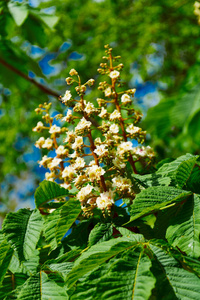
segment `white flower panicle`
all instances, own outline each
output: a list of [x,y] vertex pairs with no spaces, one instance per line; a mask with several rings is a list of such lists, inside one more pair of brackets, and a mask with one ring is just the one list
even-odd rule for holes
[[[154,159],[154,151],[148,146],[146,147],[141,145],[145,139],[145,132],[137,125],[141,118],[142,114],[130,106],[136,90],[135,89],[123,90],[123,83],[121,83],[120,72],[123,68],[122,64],[114,65],[119,57],[113,58],[111,49],[107,46],[106,51],[109,63],[101,64],[100,73],[107,76],[108,80],[100,82],[98,88],[103,94],[102,98],[98,98],[93,102],[90,94],[86,89],[94,84],[94,79],[90,79],[83,85],[78,72],[74,69],[70,69],[69,76],[65,79],[68,85],[76,84],[73,91],[77,96],[72,96],[71,90],[66,90],[64,96],[60,98],[67,108],[67,114],[58,114],[52,118],[50,109],[52,104],[42,104],[35,110],[39,114],[43,114],[44,123],[39,121],[32,131],[39,132],[46,132],[35,143],[36,148],[44,149],[50,154],[44,155],[38,165],[49,170],[45,174],[46,180],[57,182],[69,191],[69,197],[76,197],[80,202],[84,214],[90,216],[95,207],[102,210],[103,217],[106,213],[110,214],[115,201],[120,197],[128,198],[133,201],[135,193],[130,175],[130,168],[137,174],[137,167],[136,162],[142,166],[149,167],[149,160]],[[138,142],[138,147],[133,147],[132,138]],[[76,195],[70,193],[73,188],[77,189]]]

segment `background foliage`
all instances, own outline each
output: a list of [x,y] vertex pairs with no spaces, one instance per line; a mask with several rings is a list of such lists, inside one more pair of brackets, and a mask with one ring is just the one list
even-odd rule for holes
[[[124,77],[129,86],[137,88],[136,99],[147,116],[143,124],[150,134],[148,142],[156,148],[159,156],[163,158],[171,156],[175,157],[187,151],[194,153],[199,153],[199,133],[196,129],[199,123],[199,59],[200,29],[193,11],[193,1],[189,0],[169,1],[147,0],[132,1],[128,0],[116,1],[109,0],[99,1],[88,0],[84,1],[50,1],[20,1],[0,0],[0,43],[1,65],[0,80],[1,84],[0,135],[0,161],[1,199],[12,209],[16,205],[15,201],[16,195],[11,197],[12,191],[16,184],[16,178],[12,175],[18,175],[23,181],[19,181],[19,187],[26,180],[31,187],[23,192],[18,188],[18,198],[27,193],[26,197],[32,195],[34,188],[30,183],[28,175],[30,171],[39,174],[35,161],[39,160],[39,153],[31,146],[36,137],[32,137],[31,129],[37,121],[37,117],[33,111],[38,104],[54,97],[55,106],[58,110],[56,98],[65,92],[64,80],[69,69],[73,67],[77,68],[84,81],[94,76],[102,54],[102,48],[105,43],[109,43],[126,60]],[[96,93],[91,93],[91,97],[97,97]],[[148,110],[150,106],[158,104]]]

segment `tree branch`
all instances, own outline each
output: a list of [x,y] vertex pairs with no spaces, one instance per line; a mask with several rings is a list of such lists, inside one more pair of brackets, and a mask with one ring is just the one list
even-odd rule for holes
[[60,95],[60,94],[39,83],[22,72],[5,61],[1,58],[0,59],[0,63],[13,72],[22,77],[26,80],[30,82],[36,86],[42,91],[47,94],[58,98]]

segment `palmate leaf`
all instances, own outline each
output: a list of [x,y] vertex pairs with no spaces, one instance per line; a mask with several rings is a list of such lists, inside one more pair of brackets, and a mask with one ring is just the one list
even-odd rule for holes
[[190,197],[187,201],[181,208],[177,215],[172,220],[171,224],[168,228],[166,233],[166,237],[169,243],[170,243],[174,246],[177,246],[182,251],[192,257],[197,258],[200,256],[200,238],[199,240],[200,232],[200,195],[194,194],[194,197]]
[[192,192],[180,190],[173,187],[163,187],[157,186],[159,187],[150,187],[138,194],[137,195],[131,207],[131,211],[130,212],[131,216],[130,220],[127,224],[141,217],[168,207],[169,205],[177,203],[187,199],[191,194],[192,196]]
[[59,208],[54,211],[45,218],[44,225],[44,234],[46,242],[50,244],[52,250],[56,249],[58,245],[56,237],[56,230],[57,224],[59,220],[60,216],[60,209],[62,208]]
[[155,279],[153,275],[150,270],[151,266],[151,260],[144,252],[143,244],[139,247],[133,248],[129,250],[122,254],[112,258],[108,263],[106,263],[100,268],[91,273],[84,281],[77,284],[76,290],[73,294],[71,298],[73,300],[77,299],[81,300],[86,299],[126,300],[133,299],[148,299],[155,284]]
[[31,277],[26,281],[21,290],[19,294],[17,299],[20,300],[45,300],[49,299],[54,300],[66,300],[69,298],[68,297],[63,287],[61,287],[55,283],[56,282],[52,280],[48,278],[48,277],[45,273],[41,271],[41,272]]
[[152,174],[141,175],[137,174],[132,175],[138,182],[140,184],[145,188],[153,186],[169,186],[171,182],[171,178],[166,176],[167,177],[162,177],[161,175],[156,173],[152,173]]
[[35,194],[35,203],[37,208],[38,208],[45,204],[45,203],[54,199],[57,199],[61,197],[67,197],[69,194],[68,190],[64,188],[57,184],[57,183],[45,180],[44,181],[40,183],[39,187],[36,189]]
[[13,252],[13,248],[12,250],[10,244],[5,240],[0,243],[0,285],[2,281],[3,280],[9,266],[10,262],[12,258]]
[[114,239],[104,242],[100,243],[91,247],[88,251],[84,252],[75,262],[71,272],[68,274],[67,279],[67,283],[70,288],[79,278],[80,278],[84,275],[93,270],[98,266],[102,264],[107,260],[116,255],[124,251],[130,247],[133,247],[138,243],[137,240],[133,240],[126,238],[120,238]]
[[2,227],[3,228],[3,232],[6,238],[17,252],[20,260],[24,260],[28,259],[32,256],[34,256],[35,249],[40,236],[43,225],[43,221],[41,215],[37,209],[31,211],[27,209],[21,209],[15,213],[9,213],[4,220]]
[[196,157],[192,157],[192,158],[185,161],[180,164],[176,172],[176,180],[180,188],[184,188],[183,187],[186,183],[190,176],[195,165],[196,161],[198,157],[197,155]]
[[177,299],[198,300],[200,292],[200,278],[190,271],[183,269],[180,263],[173,257],[172,253],[168,252],[164,247],[164,243],[157,243],[152,241],[148,245],[148,249],[152,252],[153,256],[152,261],[152,271],[157,280],[157,296],[156,294],[157,299]]

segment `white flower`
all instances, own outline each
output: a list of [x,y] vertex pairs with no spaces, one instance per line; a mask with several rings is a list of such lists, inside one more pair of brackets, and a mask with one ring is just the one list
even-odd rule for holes
[[69,109],[67,112],[67,115],[61,119],[63,120],[61,121],[70,122],[72,118],[72,110]]
[[62,159],[56,157],[54,158],[53,159],[48,165],[48,168],[51,169],[52,169],[58,166],[62,160]]
[[50,149],[53,145],[53,140],[49,138],[47,138],[44,143],[43,142],[42,148],[45,148]]
[[78,192],[77,197],[80,202],[83,202],[92,191],[93,187],[92,186],[88,184],[88,185],[84,187]]
[[114,110],[112,114],[110,116],[110,120],[112,121],[117,119],[118,121],[121,117],[121,113],[117,111],[119,110],[116,110],[118,109]]
[[43,130],[44,125],[40,120],[37,124],[37,126],[32,129],[32,131],[37,132],[39,132],[42,128]]
[[51,160],[53,159],[51,157],[47,157],[47,155],[45,155],[44,157],[43,155],[41,162],[40,160],[39,165],[40,167],[45,165],[45,164]]
[[45,179],[49,181],[53,181],[54,179],[55,174],[50,172],[51,173],[47,172],[45,174]]
[[69,73],[71,75],[69,76],[78,75],[78,73],[74,68],[72,69],[71,69]]
[[60,185],[60,186],[66,189],[70,189],[71,188],[71,184],[63,183],[61,184]]
[[120,156],[129,151],[132,151],[133,149],[132,143],[129,141],[127,142],[122,142],[122,143],[118,145],[117,150],[118,155]]
[[67,90],[64,95],[65,96],[61,98],[61,99],[63,103],[67,103],[71,98],[72,96],[70,91],[68,90]]
[[110,132],[113,133],[118,133],[119,132],[119,128],[117,124],[112,124],[109,129]]
[[130,124],[126,129],[126,131],[132,135],[140,132],[141,130],[142,129],[138,127],[133,125],[134,124]]
[[110,72],[109,77],[113,79],[117,78],[121,75],[120,74],[118,71],[114,70],[115,71]]
[[97,165],[94,165],[90,167],[87,170],[87,172],[91,181],[98,180],[100,180],[100,176],[104,175],[105,171],[103,168]]
[[96,201],[97,207],[101,209],[104,209],[110,206],[114,203],[113,197],[113,193],[110,189],[108,192],[101,193],[100,195],[101,196],[97,198]]
[[67,134],[67,138],[65,139],[64,140],[65,143],[71,143],[75,138],[76,135],[73,131],[69,131],[65,134]]
[[83,144],[83,137],[81,136],[77,136],[75,139],[75,141],[72,145],[72,149],[76,149],[81,147]]
[[102,106],[100,114],[98,116],[102,118],[106,117],[108,114],[107,110],[103,107]]
[[73,153],[69,155],[70,158],[74,158],[79,157],[79,153],[76,151],[73,152]]
[[75,177],[76,172],[72,166],[69,166],[65,167],[65,168],[62,173],[62,178],[66,178],[66,177],[70,179],[73,179],[71,178]]
[[86,105],[84,109],[85,112],[89,115],[97,110],[95,109],[94,105],[90,102],[87,102],[89,103],[86,103]]
[[132,102],[132,101],[129,95],[127,94],[123,94],[121,98],[121,102],[125,104]]
[[45,138],[44,137],[40,137],[38,141],[36,141],[35,145],[37,148],[41,148],[42,146],[45,142]]
[[65,155],[68,151],[69,150],[65,149],[63,145],[61,145],[55,150],[57,151],[55,151],[57,155]]
[[49,131],[49,133],[53,134],[54,133],[60,133],[61,132],[61,128],[59,126],[55,125],[51,126],[51,127]]
[[130,190],[131,184],[132,184],[130,179],[129,179],[125,177],[117,176],[119,177],[115,177],[112,179],[113,183],[113,187],[116,187],[118,189],[123,190],[121,191]]
[[75,129],[75,131],[89,129],[92,123],[89,121],[88,121],[83,117],[77,125]]
[[89,166],[93,166],[96,165],[96,164],[95,160],[91,160],[89,164]]
[[117,157],[114,157],[116,158],[112,160],[114,161],[112,161],[115,167],[119,168],[117,169],[121,169],[125,168],[126,164]]
[[98,156],[103,156],[108,154],[108,149],[105,147],[108,145],[103,144],[102,145],[98,145],[94,151]]
[[105,97],[107,97],[111,96],[111,94],[112,92],[110,87],[109,87],[105,89],[104,94],[105,92]]
[[75,164],[73,164],[73,168],[75,169],[79,169],[84,168],[85,164],[84,158],[80,157],[77,157],[75,161]]

